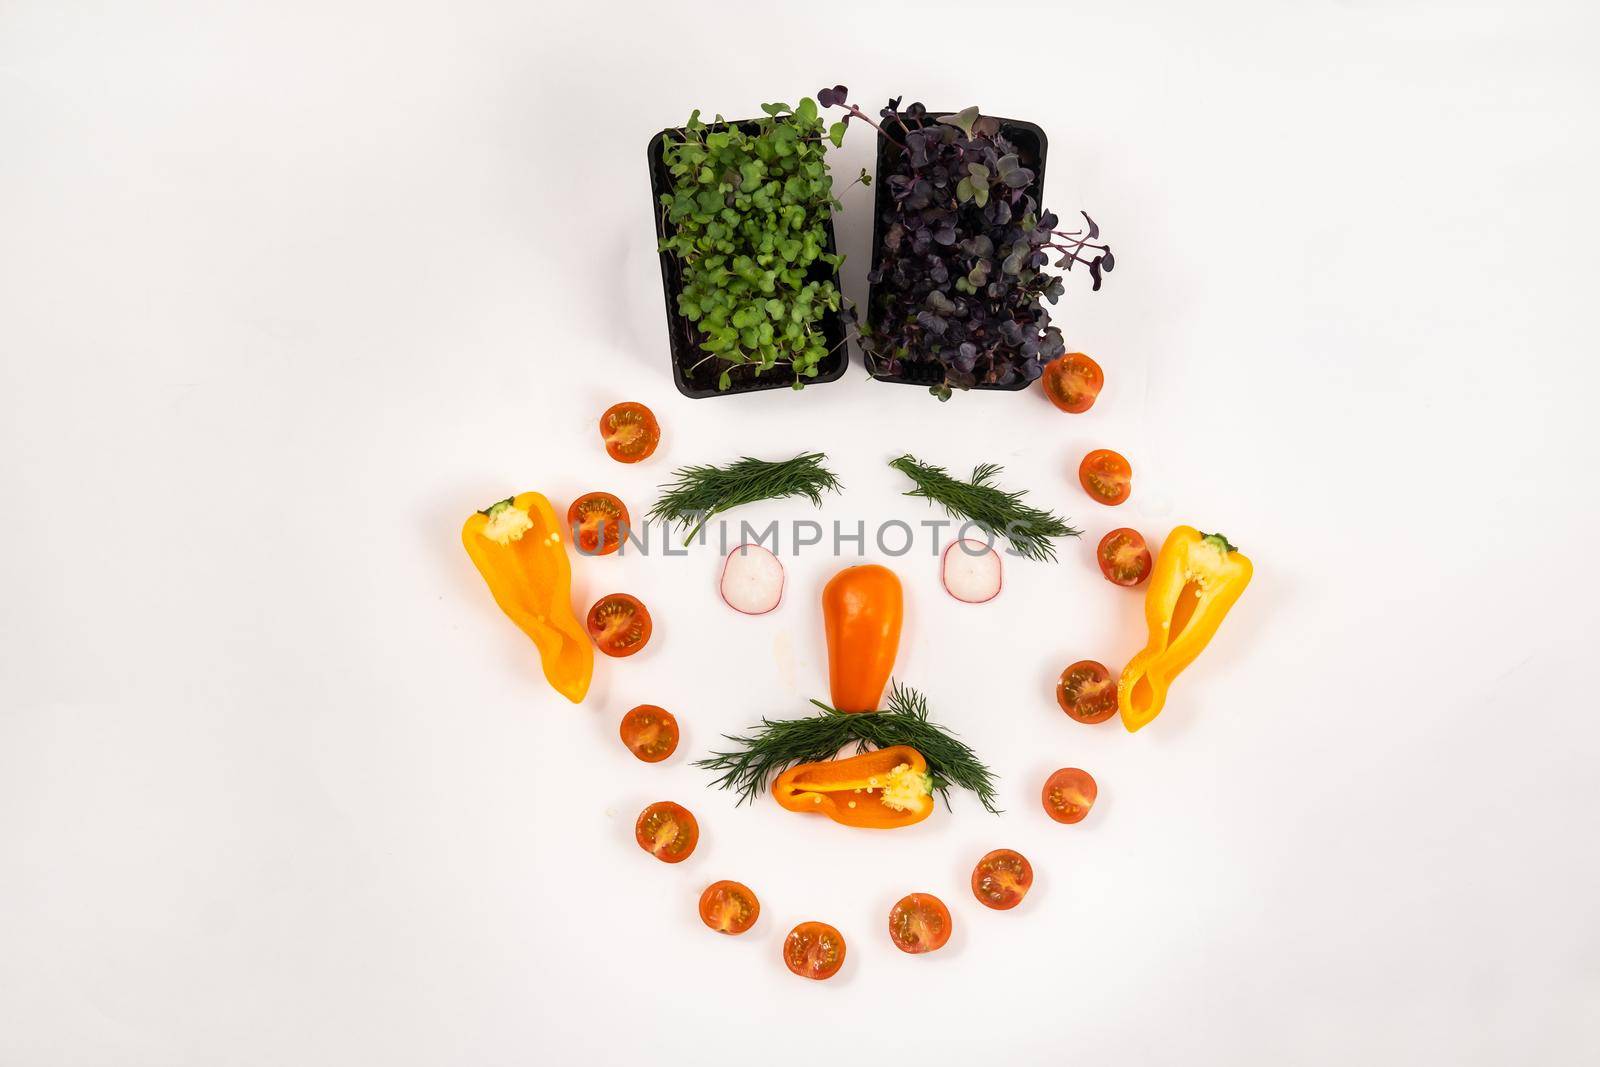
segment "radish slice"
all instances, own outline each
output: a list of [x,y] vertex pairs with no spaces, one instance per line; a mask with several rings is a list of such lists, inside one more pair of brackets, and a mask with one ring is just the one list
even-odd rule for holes
[[963,539],[952,543],[945,551],[942,562],[942,581],[947,591],[958,600],[969,603],[981,603],[992,599],[1000,592],[1002,584],[1002,569],[1000,557],[990,546],[970,539]]
[[768,613],[777,607],[781,600],[784,583],[784,570],[780,561],[765,547],[755,544],[743,544],[730,551],[726,559],[720,582],[720,595],[729,606],[744,614],[757,615]]

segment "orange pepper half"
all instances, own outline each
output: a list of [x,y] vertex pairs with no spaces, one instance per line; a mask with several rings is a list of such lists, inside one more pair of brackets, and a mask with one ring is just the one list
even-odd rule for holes
[[829,663],[832,706],[838,711],[854,713],[877,711],[896,659],[903,612],[902,588],[894,572],[878,564],[848,566],[833,577],[825,586],[822,599]]
[[844,825],[867,828],[894,828],[919,823],[933,811],[932,783],[923,754],[908,746],[894,746],[851,757],[794,766],[777,777],[772,788],[773,796],[784,809],[799,812],[818,812]]
[[593,669],[593,646],[571,607],[571,572],[562,529],[548,500],[537,492],[526,492],[469,515],[462,532],[464,546],[503,612],[533,641],[540,653],[544,676],[555,689],[574,703],[581,703],[587,692]]

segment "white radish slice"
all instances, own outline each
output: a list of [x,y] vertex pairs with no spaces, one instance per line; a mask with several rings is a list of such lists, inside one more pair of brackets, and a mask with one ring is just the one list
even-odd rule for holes
[[992,599],[1000,592],[1002,585],[1002,567],[1000,558],[993,548],[972,539],[962,539],[952,543],[943,554],[941,578],[946,590],[956,599],[969,603],[981,603]]
[[781,600],[784,583],[784,570],[781,563],[773,553],[761,545],[747,543],[732,549],[726,558],[720,582],[720,593],[725,602],[737,611],[751,615],[765,614],[776,608]]

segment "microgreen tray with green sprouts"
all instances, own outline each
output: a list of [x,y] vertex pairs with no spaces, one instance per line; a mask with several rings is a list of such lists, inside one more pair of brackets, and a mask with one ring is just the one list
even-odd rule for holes
[[1085,213],[1083,226],[1073,232],[1059,229],[1057,216],[1039,207],[1048,145],[1043,131],[1032,123],[980,115],[975,107],[957,113],[929,112],[918,102],[901,109],[898,97],[889,102],[876,122],[847,100],[844,86],[820,91],[820,103],[846,109],[844,121],[861,120],[878,131],[873,255],[866,321],[857,325],[868,371],[881,380],[923,385],[943,401],[959,389],[1022,389],[1040,375],[1043,364],[1065,352],[1064,340],[1043,303],[1055,304],[1064,292],[1063,279],[1040,270],[1054,257],[1057,268],[1087,267],[1096,290],[1115,263],[1109,245],[1095,244],[1100,229]]
[[651,140],[648,153],[675,382],[682,393],[695,398],[837,380],[847,367],[847,355],[838,279],[838,256],[832,218],[836,206],[825,156],[824,134],[814,101],[805,98],[792,110],[785,104],[764,104],[762,119],[702,122],[696,110],[684,127],[663,131]]

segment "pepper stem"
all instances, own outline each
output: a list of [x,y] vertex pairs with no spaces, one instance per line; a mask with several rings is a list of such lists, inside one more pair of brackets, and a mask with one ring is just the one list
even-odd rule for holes
[[1210,543],[1217,547],[1225,553],[1237,551],[1237,547],[1228,540],[1225,535],[1218,533],[1207,534],[1202,532],[1201,536],[1203,541]]

